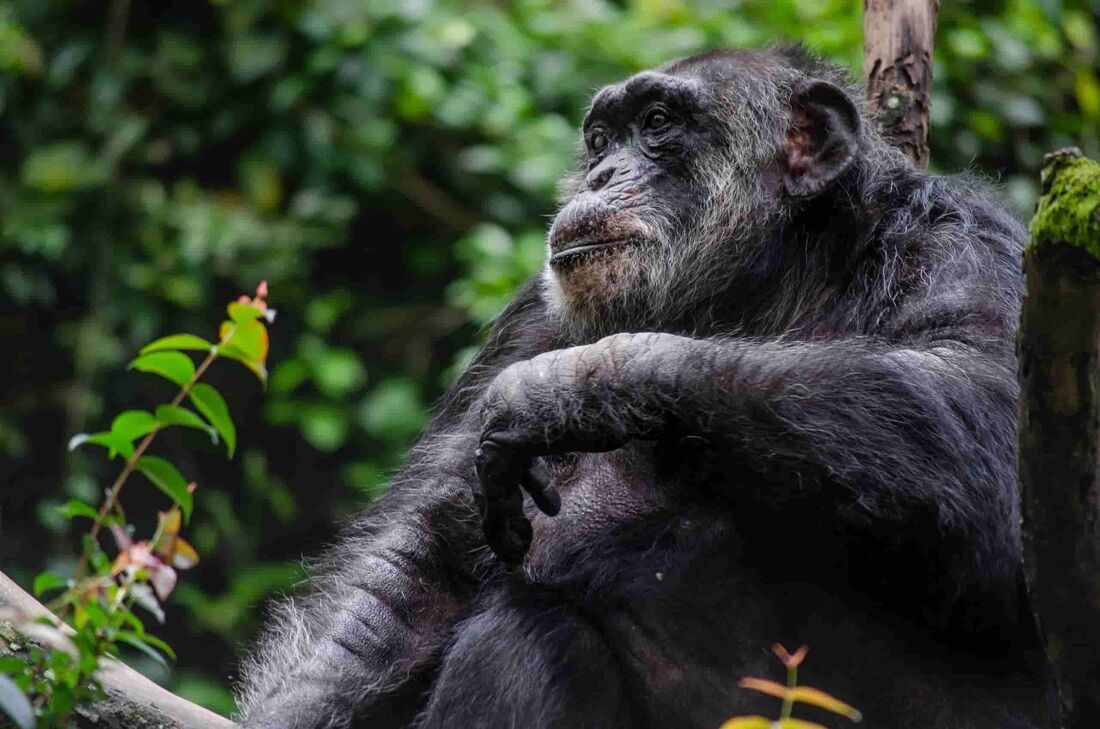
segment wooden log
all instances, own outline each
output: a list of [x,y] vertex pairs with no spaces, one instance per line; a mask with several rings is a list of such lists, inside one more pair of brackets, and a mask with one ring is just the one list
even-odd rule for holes
[[[233,729],[238,726],[226,718],[174,695],[120,662],[112,659],[105,659],[98,676],[106,691],[106,698],[88,707],[80,707],[74,719],[76,729],[196,729]],[[0,571],[0,605],[14,608],[24,615],[33,617],[46,615],[56,619],[51,613]],[[0,714],[0,726],[6,725]]]
[[939,0],[864,0],[863,9],[864,53],[863,69],[867,98],[873,111],[877,114],[885,136],[917,165],[927,169],[929,156],[929,118],[933,52]]
[[1019,337],[1019,466],[1025,570],[1031,601],[1059,687],[1065,728],[1094,729],[1100,726],[1100,164],[1081,157],[1078,150],[1065,150],[1048,156],[1042,179],[1043,194],[1032,224],[1032,240],[1023,257],[1027,283]]

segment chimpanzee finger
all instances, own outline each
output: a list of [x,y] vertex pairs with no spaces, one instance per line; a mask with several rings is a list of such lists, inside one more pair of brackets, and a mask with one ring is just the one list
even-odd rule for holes
[[521,563],[531,541],[531,526],[523,514],[523,501],[520,483],[531,459],[516,449],[485,439],[475,453],[475,467],[479,483],[474,491],[481,515],[486,542],[497,556],[507,564],[514,565]]
[[509,483],[514,481],[519,475],[515,457],[510,454],[509,450],[490,440],[484,440],[475,451],[475,470],[480,484],[483,497],[492,500],[508,488]]
[[533,532],[530,522],[523,515],[513,515],[493,514],[484,522],[485,534],[487,543],[500,560],[509,566],[516,566],[522,563],[524,557],[528,550],[532,540]]
[[488,508],[517,490],[522,464],[509,449],[491,441],[487,440],[482,442],[475,452],[475,468],[477,483],[471,485],[471,491],[484,519]]
[[561,506],[560,495],[550,482],[550,478],[544,462],[541,458],[534,458],[530,466],[521,475],[520,484],[538,508],[544,513],[553,517],[559,513]]

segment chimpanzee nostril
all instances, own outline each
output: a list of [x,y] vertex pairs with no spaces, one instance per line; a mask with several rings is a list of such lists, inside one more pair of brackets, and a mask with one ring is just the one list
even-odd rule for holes
[[614,166],[600,166],[589,174],[586,181],[590,190],[597,191],[606,185],[612,178],[616,170]]

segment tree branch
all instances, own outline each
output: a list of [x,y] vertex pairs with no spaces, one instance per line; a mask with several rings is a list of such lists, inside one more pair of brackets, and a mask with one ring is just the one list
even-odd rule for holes
[[[234,729],[238,725],[210,711],[174,695],[117,660],[105,658],[98,676],[106,691],[106,698],[92,706],[78,709],[76,727],[94,729]],[[0,571],[0,607],[11,607],[30,617],[47,616],[56,620],[52,613]]]
[[885,136],[898,147],[918,166],[927,167],[929,156],[929,117],[933,51],[939,0],[864,0],[863,20],[864,38],[864,74],[867,98],[881,123]]

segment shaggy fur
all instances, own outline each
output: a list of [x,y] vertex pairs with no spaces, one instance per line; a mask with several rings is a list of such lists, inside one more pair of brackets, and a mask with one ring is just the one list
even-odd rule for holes
[[[387,494],[358,518],[314,571],[309,591],[281,602],[245,668],[241,696],[246,726],[268,729],[343,729],[349,727],[714,727],[733,714],[776,715],[776,701],[736,688],[741,676],[782,677],[769,645],[813,646],[801,678],[860,707],[869,727],[980,729],[1053,726],[1037,638],[1019,593],[1020,543],[1014,469],[1016,392],[1013,344],[1021,290],[1019,259],[1025,231],[969,180],[927,176],[884,143],[866,119],[859,127],[854,161],[821,196],[795,201],[782,194],[775,171],[788,142],[792,93],[807,78],[827,79],[860,98],[837,71],[795,48],[723,52],[679,61],[600,92],[594,104],[626,99],[650,81],[674,83],[694,98],[708,136],[673,192],[635,179],[609,183],[602,204],[631,208],[646,226],[643,244],[602,252],[569,269],[549,266],[502,314],[477,360],[452,390]],[[475,499],[474,450],[490,440],[542,456],[563,508],[551,518],[527,504],[519,518],[530,525],[531,542],[520,568],[508,571],[487,547]],[[582,169],[562,184],[565,226],[569,200],[592,194],[591,169]],[[481,491],[481,511],[516,494]],[[811,708],[802,715],[832,728],[842,721]]]

